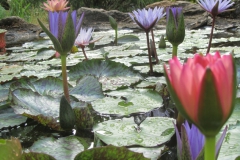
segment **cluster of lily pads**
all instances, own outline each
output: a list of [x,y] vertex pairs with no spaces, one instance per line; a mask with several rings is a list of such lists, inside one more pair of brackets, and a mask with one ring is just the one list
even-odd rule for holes
[[[195,44],[190,39],[200,38],[199,49],[203,52],[206,47],[208,31],[185,31],[183,17],[182,8],[167,8],[167,31],[155,31],[159,35],[155,40],[160,42],[160,36],[166,33],[168,48],[156,48],[153,34],[153,28],[157,21],[165,15],[162,8],[137,10],[130,14],[133,20],[143,28],[146,34],[146,40],[142,33],[134,33],[130,30],[120,31],[118,38],[117,22],[110,16],[110,23],[114,30],[92,34],[92,29],[81,29],[81,24],[84,13],[77,22],[76,11],[63,12],[66,8],[67,0],[49,0],[45,6],[49,13],[49,30],[39,21],[41,26],[48,36],[40,42],[25,43],[22,47],[15,47],[7,49],[15,51],[8,55],[1,56],[2,63],[1,76],[1,93],[2,97],[1,106],[11,106],[9,115],[3,114],[3,121],[1,128],[8,127],[7,121],[10,115],[25,123],[27,117],[32,119],[56,131],[70,131],[79,132],[92,130],[94,134],[94,148],[89,147],[88,143],[80,137],[73,135],[56,139],[51,137],[38,140],[29,149],[30,153],[26,151],[22,152],[18,139],[0,140],[0,154],[8,158],[14,155],[18,158],[26,159],[30,157],[50,159],[157,159],[169,151],[165,144],[174,134],[176,128],[177,136],[178,159],[189,155],[188,159],[203,159],[203,151],[204,139],[202,134],[193,124],[191,128],[187,122],[183,125],[178,123],[174,126],[175,120],[167,114],[174,109],[162,104],[164,95],[170,96],[165,86],[164,70],[162,62],[166,62],[177,56],[182,60],[193,57],[195,52],[186,53],[186,49],[190,51]],[[224,134],[218,134],[219,139],[216,152],[220,159],[236,158],[239,154],[239,146],[237,134],[239,130],[239,107],[237,98],[235,108],[232,115],[228,121],[228,133],[225,127],[221,130]],[[89,45],[91,37],[102,37],[101,41],[95,42],[95,47],[104,45],[103,48],[85,51],[85,46]],[[95,122],[96,113],[111,120],[100,122]],[[196,132],[199,136],[199,145],[190,138],[189,130],[194,137]],[[70,53],[74,44],[82,49],[82,52]],[[217,50],[232,51],[233,47],[213,48]],[[148,33],[151,31],[154,46],[150,45]],[[212,42],[216,44],[227,41],[226,39],[216,39]],[[115,31],[115,46],[104,46],[111,43]],[[221,2],[211,4],[213,8],[220,6]],[[154,112],[160,108],[164,108],[164,112]],[[177,127],[182,128],[181,139]],[[232,147],[232,154],[224,153]],[[55,58],[56,52],[60,54],[60,59]],[[156,64],[152,66],[152,60],[156,60]],[[230,38],[235,42],[239,39]],[[10,62],[16,64],[7,66]],[[223,151],[219,153],[222,144]],[[192,148],[201,148],[196,151]],[[144,19],[145,15],[150,17]],[[155,72],[160,74],[155,76]],[[227,135],[223,143],[225,134]],[[237,57],[236,49],[235,57]],[[150,72],[148,66],[150,64]]]

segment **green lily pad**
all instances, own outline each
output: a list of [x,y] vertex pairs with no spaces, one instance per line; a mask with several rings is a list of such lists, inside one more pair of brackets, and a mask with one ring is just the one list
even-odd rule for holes
[[148,147],[158,146],[163,144],[170,140],[170,139],[173,135],[175,132],[173,124],[174,119],[165,117],[148,117],[140,124],[141,131],[136,131],[135,126],[137,126],[134,122],[134,118],[126,118],[115,120],[110,120],[97,124],[93,127],[93,130],[95,134],[95,136],[105,143],[109,145],[110,144],[116,146],[130,146],[134,145]]
[[58,138],[60,139],[49,138],[45,138],[41,140],[36,141],[29,149],[31,152],[44,153],[49,155],[53,157],[58,160],[69,160],[74,159],[75,156],[80,152],[84,150],[84,146],[81,143],[76,136],[67,136],[69,137]]
[[240,156],[240,135],[239,137],[240,129],[240,123],[239,121],[235,124],[233,124],[229,125],[229,128],[226,135],[221,148],[218,158],[220,160],[233,160],[239,156]]
[[111,146],[111,145],[109,146],[94,148],[90,149],[80,153],[73,159],[76,160],[88,160],[92,159],[97,160],[134,160],[149,160],[142,155],[143,154],[133,152],[128,150],[127,148],[123,147],[119,147]]
[[144,157],[148,158],[152,160],[156,160],[160,158],[158,157],[160,157],[162,152],[160,151],[164,150],[164,146],[160,146],[162,147],[148,147],[150,148],[144,147],[134,147],[128,148],[129,150],[139,153],[143,153]]
[[[60,99],[63,94],[62,87],[62,80],[52,77],[47,78],[38,80],[32,82],[27,79],[12,84],[10,92],[11,106],[14,109],[15,113],[23,115],[33,119],[56,130],[61,130],[60,125],[58,120],[59,114]],[[89,107],[87,103],[80,101],[83,100],[88,100],[88,101],[103,97],[99,82],[91,76],[87,76],[80,79],[76,88],[69,86],[70,90],[70,93],[73,93],[71,100],[71,105],[77,117],[76,122],[76,126],[80,129],[84,129],[85,127],[90,128],[93,122],[91,116],[91,112],[89,111]],[[88,87],[85,82],[90,82]]]
[[19,140],[15,138],[12,138],[9,140],[0,139],[0,156],[2,160],[8,160],[12,159],[16,160],[21,158],[21,154],[22,150],[21,144]]
[[122,86],[128,86],[137,82],[142,79],[141,75],[133,70],[124,65],[120,63],[118,63],[108,60],[103,61],[99,60],[89,60],[80,63],[70,68],[68,75],[70,79],[70,81],[77,80],[83,76],[86,75],[92,75],[98,77],[100,82],[102,83],[102,86],[103,90],[112,90]]
[[21,124],[26,122],[27,119],[28,118],[21,115],[15,114],[12,108],[7,108],[9,109],[0,110],[0,129],[4,128],[5,127],[13,127]]
[[91,76],[85,76],[78,81],[76,86],[70,90],[70,95],[71,95],[83,101],[88,102],[95,101],[93,100],[99,99],[104,97],[102,90],[102,86],[95,77]]
[[132,92],[124,93],[120,96],[125,97],[125,100],[118,98],[106,97],[102,99],[99,99],[93,102],[92,103],[93,109],[102,114],[112,114],[121,116],[125,115],[130,115],[133,113],[144,113],[161,106],[162,102],[162,97],[157,93],[159,92],[148,90],[133,90]]
[[139,41],[140,40],[138,36],[132,35],[126,35],[119,37],[117,40],[117,41],[119,44],[132,42],[137,41]]
[[55,158],[51,156],[46,154],[40,153],[28,152],[30,153],[23,153],[21,157],[21,160],[31,160],[29,159],[34,160],[57,160]]

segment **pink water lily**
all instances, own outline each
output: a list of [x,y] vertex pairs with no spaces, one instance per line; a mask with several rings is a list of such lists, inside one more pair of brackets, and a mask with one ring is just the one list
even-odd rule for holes
[[177,108],[182,115],[193,123],[205,134],[217,134],[223,125],[227,120],[231,114],[234,106],[234,101],[236,94],[236,75],[234,61],[232,55],[227,55],[221,56],[219,52],[216,52],[214,55],[208,54],[204,56],[197,54],[192,58],[189,58],[185,64],[181,64],[179,60],[175,57],[169,61],[170,70],[168,71],[166,64],[164,66],[166,77],[171,95],[176,103]]
[[66,0],[47,0],[47,3],[43,3],[44,6],[46,6],[42,9],[46,9],[45,10],[54,12],[54,11],[58,12],[59,11],[64,11],[69,9],[71,7],[67,7],[68,1]]

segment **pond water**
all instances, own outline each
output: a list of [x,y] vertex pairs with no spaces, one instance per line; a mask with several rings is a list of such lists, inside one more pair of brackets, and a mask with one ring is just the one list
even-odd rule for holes
[[[161,126],[168,125],[172,125],[173,118],[176,117],[175,108],[166,90],[166,85],[163,70],[163,63],[168,62],[171,58],[171,44],[166,40],[166,48],[157,48],[157,52],[160,62],[153,67],[154,75],[150,76],[148,74],[149,68],[147,54],[146,36],[144,32],[129,30],[119,30],[119,37],[127,35],[132,35],[134,36],[120,39],[118,45],[113,45],[114,35],[114,30],[103,31],[94,33],[93,39],[103,36],[101,40],[95,43],[94,49],[86,48],[86,53],[91,62],[84,61],[84,56],[79,48],[78,52],[69,54],[67,58],[67,65],[69,72],[69,83],[72,85],[73,107],[80,105],[85,107],[90,105],[91,117],[85,121],[92,122],[90,126],[94,124],[94,130],[88,127],[83,130],[79,127],[75,130],[69,132],[61,131],[51,126],[58,124],[58,120],[45,124],[37,115],[41,114],[46,117],[58,118],[58,103],[59,98],[61,87],[55,78],[61,77],[61,68],[60,59],[54,57],[55,52],[52,44],[45,34],[42,34],[42,39],[31,42],[27,42],[20,46],[8,48],[6,55],[0,55],[0,80],[1,84],[0,93],[1,97],[0,116],[0,138],[18,137],[24,149],[34,150],[33,143],[40,140],[45,140],[46,137],[52,137],[57,140],[72,135],[76,135],[82,138],[85,143],[84,147],[92,147],[93,141],[95,146],[101,145],[109,140],[119,146],[124,146],[125,136],[121,141],[111,140],[111,135],[126,134],[129,130],[133,130],[133,137],[127,135],[126,144],[133,150],[137,152],[144,152],[144,155],[152,159],[157,159],[161,154],[161,159],[176,159],[176,142],[174,134],[173,126],[163,128]],[[186,31],[186,36],[184,42],[179,45],[178,56],[183,62],[186,58],[192,57],[196,53],[205,53],[208,45],[208,36],[211,30],[207,27],[203,29]],[[211,52],[219,51],[223,54],[233,52],[237,62],[240,55],[240,30],[231,30],[229,31],[215,31]],[[148,127],[146,134],[144,128],[148,126],[144,123],[152,123],[157,128],[162,129],[155,133],[159,133],[159,143],[151,143],[157,139],[151,134],[155,132]],[[240,107],[237,108],[227,124],[234,125],[239,119]],[[165,34],[165,30],[154,30],[156,45],[157,47],[161,36]],[[84,88],[83,92],[89,92],[89,94],[80,95],[75,92],[82,89],[77,87],[81,84],[88,85],[94,87]],[[123,121],[126,128],[131,127],[125,131],[121,132],[115,128]],[[36,93],[37,92],[45,97],[33,97],[34,100],[30,99],[25,99],[27,94],[31,95]],[[134,144],[129,140],[142,134],[149,138],[145,143],[141,136],[137,138]],[[236,146],[232,150],[234,157],[239,151],[240,146]],[[34,92],[20,90],[18,95],[14,89],[20,88],[30,89]],[[143,151],[138,146],[147,146],[153,149]],[[90,74],[94,75],[100,83],[95,82],[94,78],[85,76]],[[165,119],[150,119],[145,117],[168,117]],[[139,134],[136,132],[138,125],[143,129]],[[221,153],[220,154],[221,159],[225,159],[230,158]],[[28,118],[14,114],[14,113],[25,114]],[[103,122],[113,128],[112,130],[105,127]],[[26,106],[26,101],[33,102],[30,106]],[[164,129],[170,132],[165,135],[163,133]],[[49,84],[49,82],[54,84],[53,90]],[[105,59],[106,65],[100,62]],[[159,121],[164,122],[159,127]],[[51,103],[49,96],[54,99]],[[36,104],[41,106],[33,108]],[[108,131],[101,132],[103,128]],[[38,79],[43,79],[45,80],[39,82]],[[14,118],[16,121],[9,121]],[[140,40],[135,40],[137,36]],[[51,89],[43,88],[47,86]],[[51,151],[45,151],[46,154]],[[81,79],[83,76],[86,80]],[[108,138],[104,137],[104,133]],[[150,140],[153,136],[154,140]]]

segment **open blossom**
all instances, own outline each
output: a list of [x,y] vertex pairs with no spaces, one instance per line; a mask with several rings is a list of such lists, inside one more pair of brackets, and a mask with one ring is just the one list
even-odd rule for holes
[[94,28],[89,28],[87,29],[81,28],[80,32],[75,41],[75,45],[76,45],[80,47],[84,47],[90,44],[91,43],[93,43],[101,39],[102,37],[99,38],[95,40],[91,40],[93,29]]
[[47,3],[43,3],[44,6],[46,6],[42,8],[45,9],[45,10],[54,12],[54,11],[58,12],[59,11],[64,11],[70,8],[71,7],[67,7],[68,1],[64,0],[47,0]]
[[236,71],[234,61],[232,55],[227,55],[221,56],[219,52],[216,52],[214,55],[208,54],[204,56],[197,54],[192,58],[189,58],[185,64],[181,64],[179,60],[175,57],[169,61],[170,70],[168,72],[166,64],[164,67],[167,82],[170,93],[172,97],[176,104],[178,111],[188,120],[196,125],[204,135],[211,136],[216,135],[230,116],[233,110],[236,94]]
[[[200,132],[196,126],[192,124],[190,127],[190,125],[186,120],[185,122],[181,127],[181,137],[176,125],[174,125],[176,133],[177,141],[177,149],[178,159],[181,160],[187,159],[190,160],[203,159],[203,154],[200,153],[203,152],[203,148],[205,143],[205,139],[204,135]],[[216,157],[218,156],[221,146],[227,131],[227,127],[225,127],[222,134],[217,143],[215,153]]]
[[[216,16],[218,14],[223,12],[234,4],[234,3],[230,1],[232,0],[198,0],[198,2],[204,10],[205,10],[214,16]],[[218,2],[218,7],[216,6],[217,4]],[[215,7],[217,7],[216,9],[215,11]]]
[[136,10],[133,11],[132,14],[130,12],[129,15],[132,19],[135,22],[143,29],[149,32],[154,26],[166,13],[164,13],[164,8],[160,7],[155,7],[154,9],[148,8],[150,9],[145,9],[145,8],[141,10],[140,9]]

